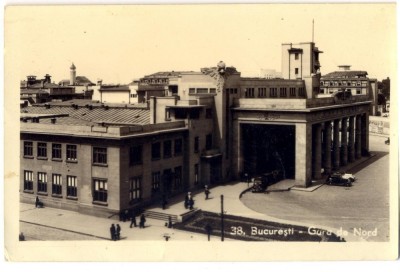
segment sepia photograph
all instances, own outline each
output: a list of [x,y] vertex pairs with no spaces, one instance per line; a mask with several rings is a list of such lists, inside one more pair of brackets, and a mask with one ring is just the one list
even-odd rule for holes
[[4,142],[5,250],[9,261],[203,261],[392,260],[398,258],[398,203],[397,54],[396,3],[351,3],[287,4],[265,3],[260,4],[154,5],[112,5],[6,6],[4,22],[5,90],[4,94],[5,138]]

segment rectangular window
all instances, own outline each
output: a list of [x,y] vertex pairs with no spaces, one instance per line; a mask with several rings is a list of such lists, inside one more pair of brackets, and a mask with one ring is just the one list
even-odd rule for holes
[[62,176],[59,174],[53,174],[52,177],[52,194],[55,195],[61,195],[62,193]]
[[96,164],[107,164],[107,148],[99,147],[93,147],[93,163]]
[[39,172],[38,173],[38,192],[47,193],[47,173]]
[[199,150],[199,137],[195,137],[194,140],[194,151],[196,154]]
[[172,155],[172,143],[169,139],[168,141],[164,141],[163,146],[163,157],[166,158],[170,158]]
[[54,144],[53,142],[52,147],[52,159],[54,159],[58,160],[62,159],[62,153],[61,144]]
[[160,171],[156,172],[153,172],[152,175],[152,192],[153,194],[159,191],[160,191],[161,181],[161,176]]
[[245,97],[248,98],[253,98],[254,96],[254,88],[245,88]]
[[33,157],[33,142],[24,141],[24,156],[31,157]]
[[182,168],[180,165],[179,167],[175,167],[174,172],[175,172],[175,176],[174,185],[175,190],[180,189],[182,185]]
[[298,60],[299,58],[299,53],[295,53],[295,60]]
[[299,68],[295,68],[295,75],[298,75],[299,73]]
[[130,199],[131,203],[134,202],[140,201],[141,199],[141,181],[142,177],[141,176],[137,176],[137,177],[130,178],[130,189],[129,191],[130,195]]
[[206,150],[208,150],[212,149],[212,134],[208,134],[207,136],[206,134]]
[[177,156],[181,155],[182,153],[182,143],[183,145],[182,139],[176,139],[174,145],[174,155]]
[[305,88],[301,87],[297,90],[299,91],[299,96],[304,97],[305,95],[304,89]]
[[47,158],[47,143],[39,142],[38,145],[37,153],[37,157],[42,158]]
[[93,201],[103,202],[107,202],[108,193],[107,186],[107,180],[103,179],[93,179]]
[[160,159],[161,157],[161,145],[158,141],[157,143],[153,143],[152,146],[152,159],[155,160]]
[[77,177],[75,176],[67,176],[67,196],[70,197],[77,197]]
[[130,147],[130,152],[129,157],[130,165],[135,165],[142,164],[142,146],[140,145],[138,146],[134,146]]
[[195,164],[194,167],[194,171],[195,177],[194,184],[197,185],[199,184],[199,164]]
[[196,92],[195,88],[189,88],[189,94],[195,94]]
[[216,93],[216,88],[210,88],[209,92],[210,90],[210,93]]
[[277,88],[270,88],[270,97],[277,97]]
[[31,171],[24,171],[24,191],[33,191],[33,172]]
[[287,95],[286,88],[280,88],[280,97],[286,97]]
[[67,161],[77,161],[77,146],[75,145],[66,145],[66,157]]
[[356,90],[356,94],[361,94],[362,93],[361,88],[357,88]]
[[208,92],[208,88],[197,88],[196,90],[197,94],[207,94]]
[[291,97],[295,97],[296,95],[296,88],[292,88],[294,87],[290,88],[290,95]]
[[266,97],[267,95],[267,93],[266,88],[258,88],[258,92],[259,92],[258,96],[261,97]]

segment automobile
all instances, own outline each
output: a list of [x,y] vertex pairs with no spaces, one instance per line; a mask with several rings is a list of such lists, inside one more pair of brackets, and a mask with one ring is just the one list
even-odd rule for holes
[[326,184],[331,185],[336,185],[349,187],[352,186],[352,182],[353,182],[356,180],[354,175],[346,173],[340,173],[338,172],[334,173],[327,177]]
[[253,193],[265,192],[268,186],[272,185],[283,179],[283,175],[281,171],[279,170],[274,170],[274,171],[267,173],[265,173],[260,176],[254,178],[252,190]]
[[387,138],[387,140],[385,140],[385,144],[388,145],[390,145],[390,138]]

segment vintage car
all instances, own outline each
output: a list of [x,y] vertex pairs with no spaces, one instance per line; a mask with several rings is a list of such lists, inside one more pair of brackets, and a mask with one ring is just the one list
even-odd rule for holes
[[253,193],[264,192],[267,188],[269,186],[274,184],[283,179],[283,175],[281,171],[277,170],[267,173],[265,173],[260,176],[254,178],[252,190]]
[[385,144],[388,145],[390,145],[390,138],[387,138],[387,140],[385,140]]
[[352,186],[352,181],[353,183],[356,179],[354,175],[346,173],[340,173],[338,172],[334,173],[327,177],[326,184],[331,185],[336,185],[349,187]]

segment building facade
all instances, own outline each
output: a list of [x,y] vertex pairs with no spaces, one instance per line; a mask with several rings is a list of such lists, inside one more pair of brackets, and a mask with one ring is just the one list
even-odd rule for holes
[[[296,47],[286,44],[282,45],[284,79],[245,78],[233,67],[227,67],[222,61],[215,67],[203,68],[197,72],[160,72],[143,77],[138,84],[138,98],[140,103],[136,105],[115,105],[93,101],[88,104],[80,104],[75,101],[24,108],[21,117],[21,201],[32,201],[35,194],[41,194],[45,204],[108,216],[122,210],[143,207],[180,193],[208,185],[214,185],[240,179],[244,173],[254,176],[270,173],[278,174],[280,179],[293,179],[297,187],[305,187],[335,170],[368,154],[368,134],[369,112],[371,101],[369,93],[339,100],[332,96],[320,97],[319,51],[312,42]],[[299,67],[293,66],[299,58]]]

